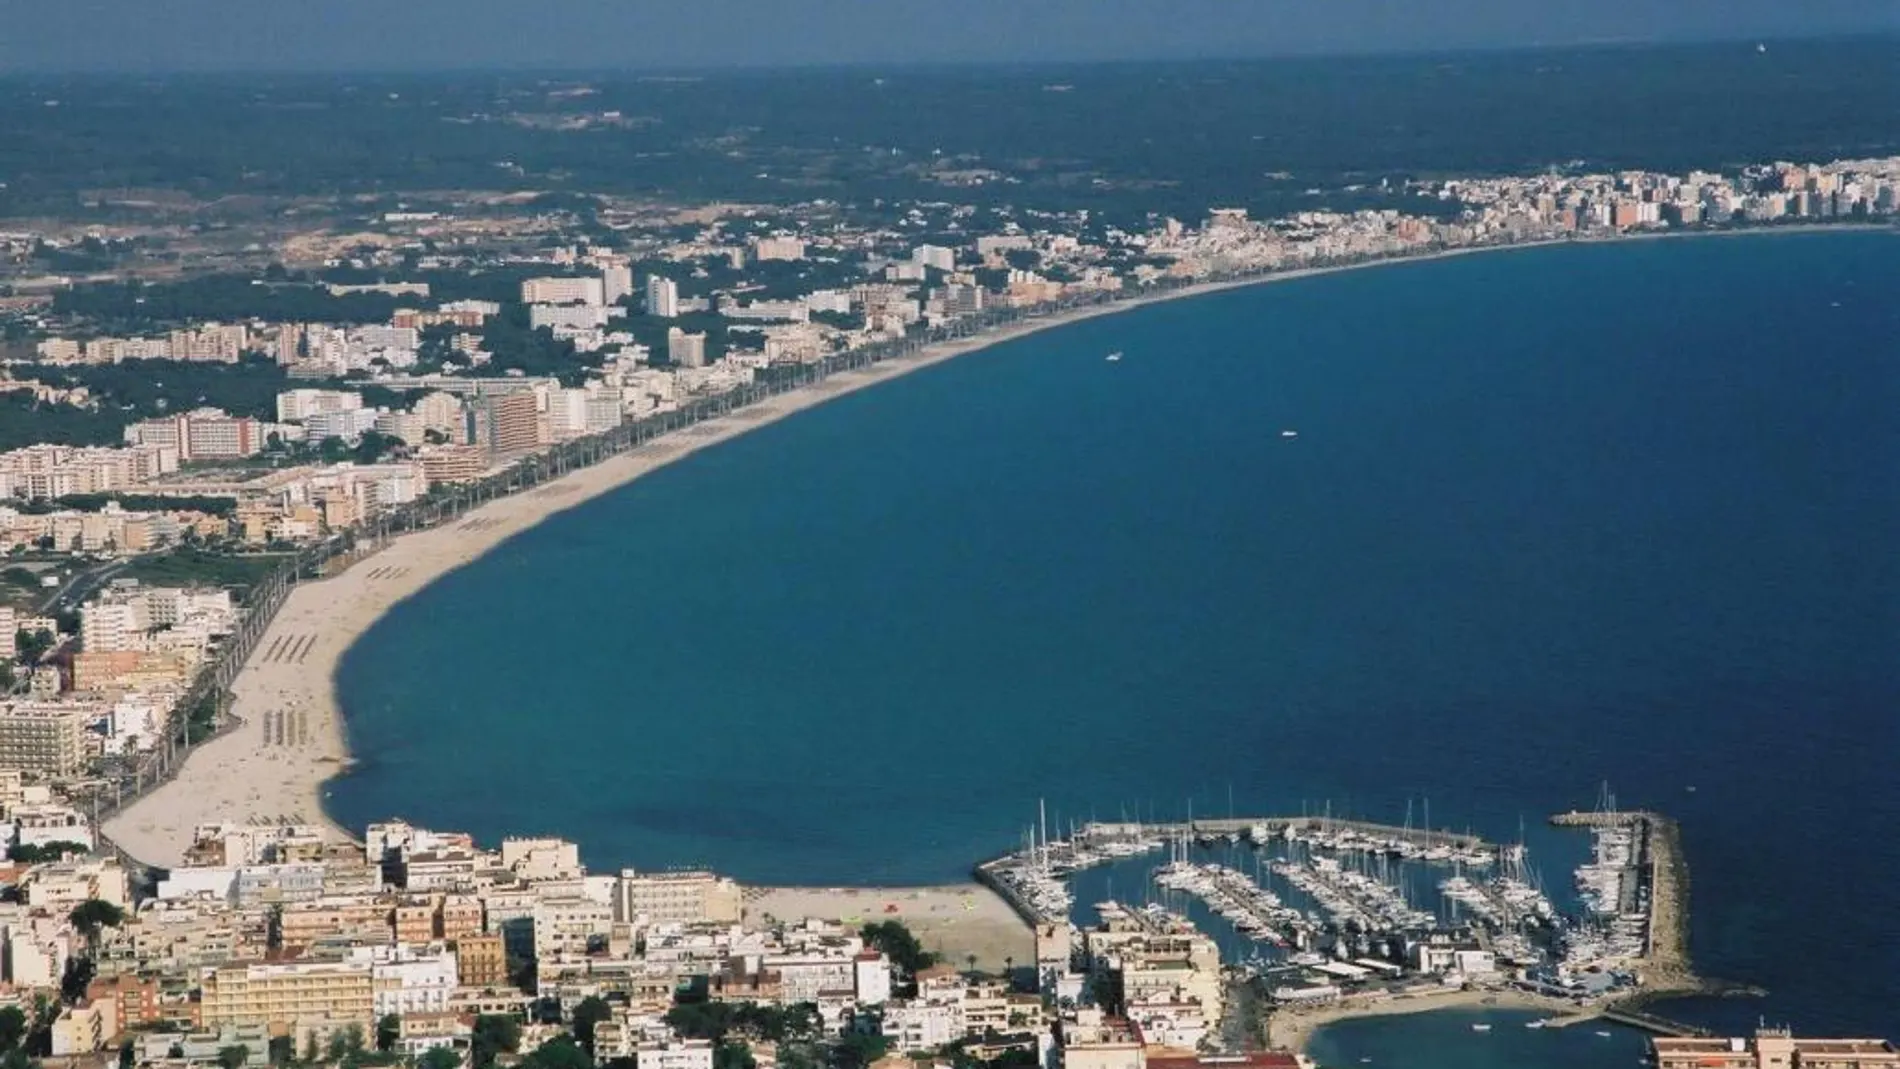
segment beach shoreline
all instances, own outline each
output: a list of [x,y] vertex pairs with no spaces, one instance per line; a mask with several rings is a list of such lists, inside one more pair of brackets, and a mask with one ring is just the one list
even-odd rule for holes
[[[1851,224],[1823,226],[1628,235],[1614,239],[1554,239],[1458,248],[1204,283],[1034,317],[968,337],[930,344],[910,355],[847,371],[654,439],[634,449],[520,493],[498,498],[435,528],[403,534],[355,560],[337,574],[295,586],[232,683],[234,728],[191,752],[175,778],[107,820],[101,832],[124,853],[148,865],[165,868],[179,865],[198,824],[295,822],[318,825],[339,842],[358,837],[331,820],[324,805],[325,784],[350,768],[349,736],[336,691],[335,674],[346,651],[392,608],[547,518],[620,488],[669,463],[825,402],[927,367],[1051,329],[1160,303],[1324,275],[1512,250],[1642,239],[1860,229]],[[842,913],[851,905],[848,894],[903,895],[927,890],[953,896],[960,912],[969,895],[1008,910],[993,893],[973,883],[936,888],[838,888],[824,908]],[[1017,917],[1015,938],[1028,939],[1028,927]],[[959,957],[970,950],[946,944],[940,949]]]
[[1515,989],[1448,989],[1441,992],[1377,999],[1350,998],[1314,1007],[1277,1008],[1267,1015],[1267,1044],[1270,1048],[1305,1053],[1316,1033],[1322,1028],[1349,1020],[1409,1015],[1450,1010],[1519,1010],[1544,1012],[1556,1020],[1550,1027],[1565,1027],[1597,1018],[1598,1013],[1572,1002]]
[[1164,302],[1344,272],[1565,243],[1547,241],[1469,247],[1212,282],[1024,319],[977,335],[929,344],[912,355],[837,373],[819,381],[656,438],[636,448],[520,493],[494,499],[441,526],[397,536],[328,577],[295,586],[231,685],[234,728],[191,752],[173,779],[106,820],[101,832],[121,850],[148,867],[169,868],[181,864],[197,826],[210,823],[305,823],[318,825],[339,842],[357,837],[330,819],[323,804],[325,782],[349,770],[351,755],[334,679],[345,652],[394,606],[544,520],[628,484],[674,461],[828,401],[910,373],[1038,333]]

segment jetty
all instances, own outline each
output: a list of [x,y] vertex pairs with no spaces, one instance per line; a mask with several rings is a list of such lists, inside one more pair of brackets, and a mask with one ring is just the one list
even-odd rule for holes
[[1605,1003],[1598,1016],[1658,1035],[1680,1037],[1705,1037],[1712,1033],[1647,1011],[1648,1003],[1683,996],[1752,997],[1766,994],[1761,988],[1700,977],[1693,970],[1687,946],[1689,874],[1677,822],[1655,811],[1606,808],[1593,811],[1572,811],[1553,815],[1549,822],[1558,827],[1631,829],[1636,837],[1638,874],[1647,891],[1647,925],[1643,956],[1636,962],[1641,980],[1641,990]]
[[1169,839],[1267,835],[1283,836],[1288,832],[1313,836],[1351,836],[1395,842],[1407,842],[1424,848],[1443,847],[1472,852],[1491,852],[1496,848],[1474,834],[1331,817],[1330,816],[1281,816],[1212,818],[1160,823],[1092,822],[1079,829],[1074,838],[1084,844],[1150,837]]
[[1691,969],[1687,946],[1687,865],[1682,855],[1679,828],[1673,820],[1653,811],[1570,811],[1551,816],[1550,823],[1561,827],[1598,828],[1620,827],[1632,829],[1636,836],[1637,866],[1648,891],[1648,915],[1644,954],[1641,960],[1646,986],[1675,988],[1679,984],[1700,992],[1704,986]]

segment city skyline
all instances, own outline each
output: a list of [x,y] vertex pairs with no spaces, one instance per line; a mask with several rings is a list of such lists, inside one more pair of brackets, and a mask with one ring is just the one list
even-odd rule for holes
[[80,0],[28,5],[9,13],[13,31],[0,41],[0,73],[144,73],[242,71],[438,71],[480,69],[707,69],[879,64],[1082,62],[1421,52],[1900,33],[1900,9],[1884,0],[1817,0],[1797,5],[1759,0],[1692,0],[1663,7],[1634,0],[1610,0],[1587,7],[1502,0],[1445,0],[1428,8],[1376,0],[1341,0],[1332,4],[1260,3],[1240,8],[1203,0],[1156,6],[1135,0],[1053,0],[1029,7],[979,0],[953,8],[867,5],[841,0],[780,4],[749,0],[712,0],[688,7],[616,4],[606,0],[576,0],[554,11],[468,0],[417,0],[394,7],[353,0],[299,6],[242,4],[227,0],[178,0],[161,8],[118,0]]

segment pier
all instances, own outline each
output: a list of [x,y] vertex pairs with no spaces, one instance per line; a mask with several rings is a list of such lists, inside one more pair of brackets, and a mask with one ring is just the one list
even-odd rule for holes
[[1598,1014],[1601,1019],[1633,1027],[1657,1035],[1675,1037],[1706,1037],[1712,1034],[1709,1030],[1680,1023],[1621,1004],[1607,1007]]
[[1279,816],[1214,818],[1177,822],[1143,823],[1092,822],[1079,829],[1075,839],[1084,844],[1146,837],[1177,838],[1247,836],[1259,829],[1273,835],[1283,835],[1287,830],[1314,835],[1352,834],[1371,838],[1410,842],[1427,848],[1439,846],[1468,851],[1490,851],[1495,848],[1474,834],[1319,816],[1281,817]]

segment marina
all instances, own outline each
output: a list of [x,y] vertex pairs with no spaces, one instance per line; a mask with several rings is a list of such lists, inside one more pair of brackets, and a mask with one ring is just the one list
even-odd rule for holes
[[1691,971],[1686,946],[1686,874],[1675,824],[1658,813],[1618,810],[1606,789],[1597,810],[1554,814],[1549,824],[1589,835],[1589,853],[1570,875],[1568,896],[1547,889],[1523,841],[1504,844],[1411,823],[1393,825],[1323,816],[1266,816],[1151,823],[1090,822],[1051,837],[1045,815],[1024,831],[1022,849],[978,865],[976,875],[1041,932],[1075,927],[1090,915],[1077,907],[1076,876],[1110,865],[1115,879],[1140,869],[1142,890],[1136,906],[1195,920],[1216,937],[1234,974],[1263,988],[1269,1006],[1314,1007],[1336,1002],[1418,997],[1476,987],[1543,1000],[1559,1013],[1533,1025],[1554,1027],[1596,1015],[1662,1035],[1697,1035],[1698,1030],[1645,1011],[1644,1004],[1660,996],[1690,993],[1753,993],[1749,988],[1704,982]]

